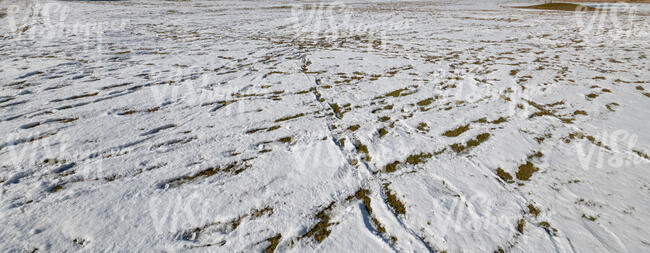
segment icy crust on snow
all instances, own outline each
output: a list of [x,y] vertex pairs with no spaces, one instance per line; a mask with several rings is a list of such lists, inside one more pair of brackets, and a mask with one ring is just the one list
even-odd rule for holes
[[[641,252],[650,250],[648,156],[650,149],[648,106],[650,87],[647,34],[639,33],[620,39],[583,32],[587,24],[574,13],[526,10],[508,8],[525,2],[339,2],[332,4],[293,2],[149,1],[65,1],[56,3],[69,9],[60,31],[40,16],[28,17],[16,33],[4,15],[0,45],[0,131],[1,243],[1,251],[177,251],[191,249],[202,251],[369,252],[479,252],[492,251],[537,252]],[[648,25],[648,6],[638,5],[634,21]],[[101,26],[101,33],[85,33],[79,24]],[[358,28],[330,27],[332,20]]]

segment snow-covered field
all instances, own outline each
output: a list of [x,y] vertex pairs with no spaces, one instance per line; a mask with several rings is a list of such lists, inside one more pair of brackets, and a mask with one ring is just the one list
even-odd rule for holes
[[650,252],[650,127],[649,7],[645,5],[608,5],[609,11],[582,13],[529,10],[508,8],[535,2],[420,1],[408,2],[371,1],[317,2],[245,1],[6,1],[0,3],[0,252],[69,252],[74,251],[163,252],[192,250],[210,252],[493,252]]

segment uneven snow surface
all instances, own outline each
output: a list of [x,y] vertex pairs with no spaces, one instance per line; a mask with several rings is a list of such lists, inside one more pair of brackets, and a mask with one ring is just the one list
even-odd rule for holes
[[636,12],[618,18],[633,24],[617,23],[607,15],[508,8],[528,2],[426,1],[418,2],[374,2],[188,1],[40,1],[35,6],[8,0],[0,4],[0,127],[0,252],[67,252],[76,251],[163,252],[192,250],[210,252],[440,252],[650,252],[650,132],[649,6],[633,6]]

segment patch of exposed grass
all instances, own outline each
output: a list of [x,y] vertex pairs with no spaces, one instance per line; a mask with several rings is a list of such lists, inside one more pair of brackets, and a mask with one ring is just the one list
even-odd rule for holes
[[650,160],[650,156],[642,151],[641,150],[633,149],[631,150],[639,156],[647,160]]
[[276,124],[278,122],[281,122],[297,118],[301,117],[305,115],[304,113],[301,113],[294,115],[286,117],[285,117],[275,120]]
[[345,140],[347,139],[344,138],[339,139],[338,141],[342,147],[345,147]]
[[534,206],[535,205],[530,204],[526,207],[528,208],[528,212],[536,217],[540,214],[541,211]]
[[361,142],[357,142],[357,148],[358,152],[362,153],[363,154],[362,159],[365,161],[371,161],[371,157],[369,154],[368,147],[362,143]]
[[508,121],[507,118],[501,117],[500,117],[497,119],[492,121],[488,121],[486,117],[485,117],[472,121],[472,123],[485,123],[500,124]]
[[615,111],[615,106],[619,106],[619,104],[615,102],[611,102],[613,103],[609,103],[605,105],[606,108],[611,111]]
[[355,131],[359,129],[360,127],[360,125],[356,124],[358,125],[353,125],[348,127],[348,130],[353,131]]
[[395,161],[393,162],[388,164],[384,166],[384,167],[383,171],[389,173],[395,172],[396,171],[398,167],[401,163],[400,161]]
[[475,139],[472,139],[467,142],[467,147],[475,147],[479,145],[489,139],[490,135],[489,133],[485,133],[477,135]]
[[284,143],[288,143],[292,141],[292,137],[290,136],[286,136],[288,137],[283,137],[277,140],[280,142]]
[[461,153],[466,151],[469,148],[475,147],[486,141],[490,138],[490,134],[488,133],[483,133],[476,136],[477,137],[466,142],[465,145],[458,143],[451,144],[449,147],[454,151],[457,153]]
[[586,138],[588,141],[597,146],[604,148],[608,150],[611,150],[611,148],[604,144],[600,141],[596,140],[595,137],[594,137],[590,135],[586,135],[582,133],[570,133],[567,140],[565,140],[568,144],[570,141],[569,139],[575,139],[575,138],[584,139]]
[[417,127],[417,129],[424,132],[428,132],[430,129],[427,123],[423,122],[421,122]]
[[531,154],[526,158],[529,160],[531,160],[535,158],[540,158],[544,156],[544,154],[542,152],[538,151],[536,152]]
[[262,130],[264,130],[267,128],[252,128],[254,129],[250,129],[245,132],[247,134],[252,134]]
[[[425,162],[432,157],[433,157],[433,154],[429,153],[420,153],[418,154],[414,154],[407,157],[404,163],[411,165],[417,165]],[[399,161],[395,161],[393,162],[388,164],[384,166],[383,171],[383,172],[387,173],[391,173],[397,171],[399,165],[403,163],[404,162]]]
[[532,175],[540,169],[536,167],[535,168],[534,164],[527,160],[526,164],[523,164],[519,166],[519,170],[516,174],[517,179],[526,181],[529,180]]
[[348,202],[354,198],[359,199],[357,200],[362,200],[363,204],[367,211],[370,216],[370,219],[379,233],[386,233],[386,229],[385,228],[373,214],[373,210],[371,206],[371,200],[369,196],[370,192],[369,190],[361,188],[354,195],[347,198]]
[[399,215],[401,214],[404,215],[406,214],[406,209],[403,203],[398,199],[397,195],[394,194],[389,187],[389,183],[384,183],[386,184],[383,184],[384,193],[385,193],[387,199],[386,200],[390,207]]
[[78,95],[71,96],[63,99],[55,99],[50,102],[60,102],[66,100],[73,100],[82,98],[91,97],[95,96],[99,94],[100,93],[97,92],[93,93],[89,93]]
[[429,105],[436,100],[432,97],[430,98],[428,98],[420,101],[416,103],[419,106],[425,106]]
[[220,166],[212,167],[202,170],[195,174],[181,177],[167,181],[164,185],[169,185],[169,187],[177,187],[190,182],[201,179],[206,178],[213,176],[222,171],[227,173],[234,172],[234,174],[238,174],[242,172],[246,169],[250,167],[250,165],[238,162],[234,162],[229,164],[222,168]]
[[450,148],[454,151],[458,153],[461,153],[467,151],[467,149],[475,147],[488,140],[491,134],[487,133],[483,133],[476,136],[475,138],[471,139],[464,144],[457,143],[450,145]]
[[388,131],[384,128],[382,128],[378,130],[379,136],[381,138],[387,134],[388,134]]
[[549,222],[545,221],[541,221],[538,225],[543,228],[547,231],[547,233],[554,235],[552,236],[557,236],[558,229],[552,227]]
[[344,104],[346,105],[341,106],[336,103],[332,104],[330,104],[331,107],[334,112],[336,117],[340,119],[345,115],[343,114],[350,110],[351,103],[350,105],[350,103]]
[[517,230],[521,233],[525,232],[524,231],[524,229],[526,222],[524,219],[520,219],[517,223]]
[[574,111],[573,115],[588,115],[586,111],[582,110],[578,110]]
[[512,175],[500,168],[497,168],[497,175],[502,179],[508,183],[514,183],[514,181]]
[[472,121],[472,123],[488,123],[488,121],[486,117],[481,117],[483,118],[480,118],[476,120]]
[[54,193],[59,191],[63,189],[63,185],[61,184],[53,186],[50,190],[50,192]]
[[148,112],[149,112],[149,113],[158,111],[160,108],[161,107],[152,107],[154,108],[150,108],[145,111]]
[[494,124],[498,124],[502,123],[507,122],[507,119],[503,117],[499,117],[498,119],[492,121],[491,123]]
[[272,237],[265,239],[271,244],[263,251],[266,253],[273,253],[277,247],[282,237],[282,236],[279,232],[278,234]]
[[405,162],[411,165],[415,165],[426,162],[426,161],[432,157],[432,154],[430,153],[419,153],[421,154],[416,154],[408,156]]
[[584,218],[593,222],[595,222],[597,220],[597,216],[592,216],[584,214],[583,213],[582,218]]
[[387,93],[382,96],[376,97],[373,99],[379,99],[387,97],[398,97],[410,95],[415,93],[417,91],[410,91],[410,93],[408,88],[401,88]]
[[273,208],[268,206],[262,209],[252,211],[251,217],[256,218],[260,217],[266,214],[271,215],[273,214]]
[[[535,108],[540,111],[534,113],[529,116],[529,118],[532,118],[540,116],[551,116],[556,118],[560,120],[565,123],[572,123],[573,119],[565,118],[563,118],[555,114],[554,111],[549,110],[543,107],[545,106],[541,105],[529,100],[525,100],[529,105]],[[547,106],[553,106],[562,104],[565,103],[561,101],[555,103],[544,105]]]
[[470,126],[468,123],[467,125],[461,126],[455,129],[449,130],[443,133],[443,136],[450,137],[456,137],[469,130]]
[[330,205],[316,214],[316,218],[318,221],[309,231],[302,236],[302,238],[309,237],[313,238],[319,243],[326,239],[331,233],[330,226],[336,224],[330,222],[331,217],[330,217],[329,213],[334,206],[335,202],[332,202]]

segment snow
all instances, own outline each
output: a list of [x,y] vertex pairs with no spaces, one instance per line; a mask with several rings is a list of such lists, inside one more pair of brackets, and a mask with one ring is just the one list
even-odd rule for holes
[[[281,235],[275,250],[279,252],[392,252],[480,252],[502,250],[509,252],[642,252],[650,250],[649,190],[650,118],[646,109],[650,95],[648,30],[650,7],[642,4],[618,4],[616,9],[633,10],[632,14],[621,12],[576,13],[508,8],[535,1],[399,1],[343,1],[326,3],[297,1],[9,1],[1,2],[0,33],[0,161],[0,250],[5,251],[195,251],[219,252],[271,250],[271,237]],[[466,124],[470,127],[452,138],[443,134]],[[527,163],[534,165],[529,178],[524,175]],[[406,208],[400,215],[393,197]]]

